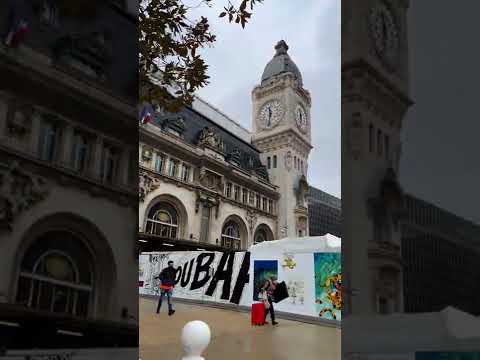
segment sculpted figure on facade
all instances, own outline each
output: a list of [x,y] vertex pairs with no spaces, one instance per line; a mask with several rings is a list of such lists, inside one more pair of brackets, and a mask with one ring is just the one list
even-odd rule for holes
[[4,170],[0,170],[0,228],[11,230],[13,222],[16,216],[25,211],[40,201],[46,198],[48,191],[45,179],[20,169],[18,162],[13,162],[10,167]]
[[253,233],[258,219],[256,212],[252,210],[248,210],[247,213],[247,221],[249,225],[250,233],[254,234]]
[[141,173],[139,176],[139,201],[143,202],[145,199],[146,195],[155,190],[159,187],[159,183],[157,180],[145,173]]
[[213,128],[209,127],[204,127],[201,131],[198,138],[198,144],[202,146],[207,146],[212,147],[221,151],[223,151],[223,141]]
[[290,171],[292,167],[292,156],[291,151],[288,151],[286,155],[285,156],[285,166],[288,171]]

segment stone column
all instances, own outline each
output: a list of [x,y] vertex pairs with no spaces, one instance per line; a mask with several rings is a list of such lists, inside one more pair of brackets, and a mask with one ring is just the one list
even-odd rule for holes
[[73,149],[74,133],[74,128],[70,123],[66,123],[63,128],[60,144],[59,160],[62,167],[70,167],[74,164],[71,164],[71,157]]
[[129,148],[125,148],[121,150],[119,161],[119,165],[118,178],[116,181],[117,184],[123,186],[128,186],[129,184],[129,173],[131,157],[130,155],[131,151]]
[[89,165],[89,170],[88,172],[90,177],[100,180],[100,174],[102,157],[103,143],[103,138],[99,136],[97,136],[94,141],[92,149],[92,153],[91,162]]
[[39,146],[41,133],[42,120],[42,116],[39,112],[35,111],[32,116],[31,121],[30,146],[30,153],[36,157],[40,156],[39,150]]

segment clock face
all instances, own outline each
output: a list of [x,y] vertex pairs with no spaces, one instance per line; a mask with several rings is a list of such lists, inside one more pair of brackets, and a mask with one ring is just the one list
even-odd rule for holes
[[295,120],[298,127],[301,131],[306,131],[308,123],[308,121],[306,113],[304,109],[301,105],[298,104],[296,107],[295,112]]
[[276,100],[268,102],[260,109],[259,116],[260,123],[263,128],[266,129],[272,128],[274,126],[279,122],[280,122],[283,117],[284,113],[284,109],[280,101]]
[[384,2],[380,2],[371,9],[369,20],[370,24],[370,30],[376,51],[379,57],[391,67],[396,65],[400,42],[399,37],[399,33],[394,16],[390,8],[384,3]]

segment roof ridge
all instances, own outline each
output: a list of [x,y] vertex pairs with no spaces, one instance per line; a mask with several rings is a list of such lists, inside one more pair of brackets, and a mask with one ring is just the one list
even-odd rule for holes
[[244,126],[240,123],[237,121],[233,119],[228,115],[224,113],[224,112],[201,97],[197,95],[194,95],[194,98],[198,100],[208,106],[213,110],[214,110],[225,117],[227,119],[233,123],[238,126],[242,129],[246,131],[250,134],[252,134],[252,131]]

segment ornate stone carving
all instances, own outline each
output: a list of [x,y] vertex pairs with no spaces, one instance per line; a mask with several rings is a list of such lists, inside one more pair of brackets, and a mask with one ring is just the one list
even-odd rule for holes
[[7,126],[9,134],[15,137],[22,137],[30,132],[32,123],[32,116],[34,112],[33,107],[26,105],[19,105],[14,102],[10,105],[7,120]]
[[201,146],[207,146],[223,152],[224,148],[224,144],[222,139],[214,129],[210,127],[204,127],[200,132],[198,138],[198,145]]
[[81,68],[84,71],[89,72],[93,71],[96,76],[103,77],[105,73],[105,69],[111,58],[112,54],[109,38],[105,31],[95,31],[77,35],[67,35],[58,39],[54,46],[54,53],[59,60],[77,68]]
[[157,189],[160,185],[158,180],[151,176],[145,173],[140,173],[139,176],[139,202],[143,202],[146,196],[147,195],[151,192]]
[[0,228],[3,229],[11,230],[13,222],[16,216],[27,210],[40,201],[46,198],[49,192],[45,179],[21,169],[18,162],[13,162],[7,169],[0,169]]
[[148,162],[152,159],[152,155],[153,153],[152,149],[148,147],[144,147],[142,151],[142,159],[143,161]]
[[224,186],[223,177],[220,176],[209,171],[205,168],[201,168],[200,170],[199,181],[202,186],[209,189],[210,190],[218,192],[223,193],[224,189]]
[[247,210],[247,221],[249,226],[250,232],[252,235],[254,230],[258,219],[257,214],[255,211],[251,210]]
[[184,118],[181,116],[175,116],[173,117],[168,117],[163,121],[162,125],[162,129],[167,130],[171,130],[175,133],[181,136],[183,136],[186,127]]
[[228,161],[236,165],[236,166],[240,166],[241,164],[241,153],[239,149],[238,148],[234,148],[228,155],[227,157],[227,161]]
[[289,171],[292,169],[292,156],[291,151],[288,151],[286,155],[285,156],[285,166],[288,172]]
[[298,182],[298,184],[295,190],[295,192],[297,200],[297,206],[305,206],[306,197],[308,194],[309,190],[309,186],[305,176],[306,175],[302,175]]

